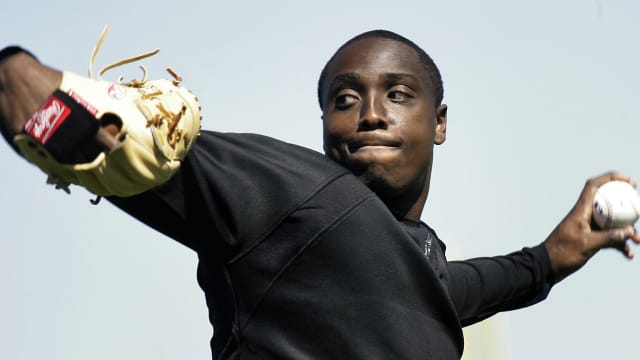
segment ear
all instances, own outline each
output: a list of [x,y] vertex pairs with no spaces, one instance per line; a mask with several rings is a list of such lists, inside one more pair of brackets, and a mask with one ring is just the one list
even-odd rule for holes
[[439,145],[445,142],[446,138],[447,116],[447,104],[442,104],[437,107],[435,114],[435,121],[436,119],[435,129],[434,144]]

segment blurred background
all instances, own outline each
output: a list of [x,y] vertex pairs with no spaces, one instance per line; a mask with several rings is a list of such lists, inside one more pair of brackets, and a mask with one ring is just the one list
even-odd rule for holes
[[[81,1],[40,2],[27,0],[4,3],[0,28],[0,47],[19,43],[56,68],[86,74],[90,54],[105,23],[112,27],[97,58],[96,67],[158,47],[162,52],[142,62],[149,68],[151,78],[169,77],[164,68],[171,65],[183,78],[183,84],[199,96],[204,111],[204,128],[225,131],[261,133],[321,151],[321,125],[315,90],[318,73],[335,50],[353,35],[376,28],[392,30],[412,39],[433,57],[443,74],[449,121],[447,142],[436,149],[431,192],[423,219],[435,228],[454,258],[504,254],[542,241],[574,204],[586,179],[609,170],[618,170],[640,180],[637,154],[638,122],[640,3],[629,0],[557,1],[415,1],[393,2],[205,1],[185,0],[168,5],[147,1],[111,1],[98,6]],[[0,143],[0,226],[0,359],[210,359],[209,341],[212,331],[207,319],[204,298],[195,281],[196,254],[137,222],[106,202],[92,207],[90,194],[76,186],[70,196],[45,184],[45,175],[16,156],[4,142]],[[586,267],[554,288],[545,303],[501,315],[489,328],[467,337],[468,359],[509,359],[629,359],[636,356],[640,262],[628,261],[614,251],[602,251]],[[105,74],[107,79],[141,77],[136,63]]]

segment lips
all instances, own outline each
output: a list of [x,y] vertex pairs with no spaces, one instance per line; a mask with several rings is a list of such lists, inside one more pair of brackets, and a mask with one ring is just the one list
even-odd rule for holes
[[389,148],[397,148],[401,146],[401,141],[389,137],[383,136],[366,136],[352,139],[347,142],[347,146],[350,153],[356,152],[362,149]]

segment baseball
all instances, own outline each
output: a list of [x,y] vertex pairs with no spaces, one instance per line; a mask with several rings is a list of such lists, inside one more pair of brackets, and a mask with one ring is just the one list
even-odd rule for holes
[[638,219],[640,214],[640,195],[633,186],[626,182],[622,181],[611,181],[603,185],[597,190],[593,206],[593,218],[597,225],[602,229],[622,228],[629,225],[633,225]]

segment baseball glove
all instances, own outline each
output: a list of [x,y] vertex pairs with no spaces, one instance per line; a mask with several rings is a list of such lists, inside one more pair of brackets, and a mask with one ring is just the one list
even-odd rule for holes
[[[144,79],[123,83],[121,77],[114,83],[102,80],[103,73],[115,67],[155,55],[157,50],[108,65],[99,71],[98,78],[94,79],[92,70],[95,57],[108,30],[106,26],[92,54],[89,69],[89,78],[69,72],[63,72],[61,85],[26,123],[23,133],[15,136],[14,142],[22,155],[48,175],[47,182],[69,192],[69,184],[76,184],[99,196],[131,196],[145,191],[165,182],[175,173],[199,134],[201,117],[201,109],[195,96],[180,85],[181,78],[172,69],[167,69],[174,79],[147,80],[147,71],[143,66]],[[105,125],[113,125],[117,128],[116,145],[108,150],[87,151],[87,144],[94,143],[103,134]]]

